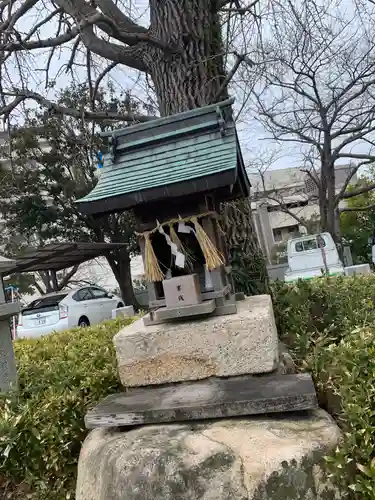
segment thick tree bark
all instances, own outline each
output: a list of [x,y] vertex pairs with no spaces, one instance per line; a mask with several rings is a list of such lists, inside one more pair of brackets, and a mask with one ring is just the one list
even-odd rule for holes
[[264,258],[260,249],[255,231],[254,230],[250,201],[246,199],[230,203],[223,204],[222,211],[223,219],[222,228],[225,234],[229,248],[230,257],[232,269],[232,274],[236,291],[245,293],[247,295],[263,294],[268,292],[268,284],[267,271]]
[[123,248],[119,250],[111,252],[111,254],[106,257],[109,264],[112,270],[119,285],[121,295],[125,305],[133,305],[136,309],[138,306],[134,293],[132,280],[131,275],[130,257],[126,249]]
[[215,3],[211,0],[150,0],[151,31],[158,39],[176,49],[169,53],[157,47],[148,47],[143,59],[153,81],[161,115],[165,116],[213,103],[226,98],[226,90],[220,91],[225,75],[223,60],[223,49],[220,24]]
[[[211,104],[228,98],[227,87],[222,83],[226,80],[220,22],[216,2],[209,0],[150,0],[151,24],[151,32],[166,44],[176,47],[176,54],[168,54],[156,47],[150,48],[147,57],[143,59],[154,83],[160,114],[164,116]],[[246,294],[265,293],[267,274],[263,257],[260,251],[253,225],[249,200],[241,200],[224,207],[224,232],[232,234],[227,239],[230,256],[236,269],[234,276],[238,292],[243,290]]]
[[323,232],[329,232],[337,243],[339,242],[340,238],[339,234],[340,232],[337,209],[336,190],[335,165],[332,153],[332,147],[330,137],[328,136],[324,143],[324,149],[321,156],[320,194],[319,200],[320,214],[320,230]]

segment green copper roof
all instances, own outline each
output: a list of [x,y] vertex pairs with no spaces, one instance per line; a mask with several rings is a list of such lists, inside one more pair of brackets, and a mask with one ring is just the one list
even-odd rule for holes
[[97,213],[99,206],[97,202],[101,201],[101,207],[109,201],[112,209],[133,206],[148,201],[148,194],[153,193],[153,199],[171,196],[177,185],[182,183],[198,181],[201,187],[191,185],[192,191],[205,191],[205,178],[210,179],[206,184],[207,191],[214,186],[212,176],[229,171],[231,178],[221,176],[223,184],[235,183],[239,167],[244,188],[248,191],[249,184],[244,167],[231,111],[232,99],[218,104],[201,108],[104,134],[109,136],[110,152],[104,154],[104,165],[100,170],[98,183],[88,195],[78,201],[81,210],[87,213]]

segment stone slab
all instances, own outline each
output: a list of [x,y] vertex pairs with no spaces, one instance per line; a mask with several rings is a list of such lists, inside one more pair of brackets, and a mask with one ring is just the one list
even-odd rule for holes
[[332,454],[339,443],[341,436],[340,430],[329,415],[321,409],[301,414],[276,414],[271,416],[253,417],[173,424],[142,426],[125,431],[120,429],[96,429],[90,432],[83,445],[78,465],[76,500],[295,500],[339,500],[344,498],[325,470],[324,456]]
[[114,337],[119,373],[122,384],[126,387],[133,387],[203,379],[211,377],[225,377],[249,374],[271,373],[278,365],[278,340],[271,299],[269,295],[260,295],[247,298],[236,303],[237,313],[225,316],[213,316],[148,326],[141,319],[124,328]]
[[115,309],[112,310],[112,317],[113,319],[117,317],[124,316],[134,316],[134,308],[131,304],[131,306],[126,306]]
[[85,421],[87,428],[104,427],[116,427],[182,421],[211,419],[227,417],[307,410],[317,408],[317,399],[313,382],[310,374],[296,374],[292,375],[272,375],[254,376],[250,375],[225,379],[214,379],[178,384],[168,384],[167,386],[132,389],[125,393],[113,395],[106,398],[86,415]]
[[15,260],[6,258],[7,257],[0,256],[0,274],[9,269],[13,267],[16,263],[16,261]]
[[21,309],[20,303],[16,302],[12,302],[14,303],[8,302],[10,303],[6,303],[0,304],[0,320],[6,319],[11,317],[19,313]]
[[215,299],[214,301],[213,299],[202,302],[198,304],[181,306],[175,307],[162,307],[152,312],[143,318],[143,322],[145,326],[156,324],[164,323],[168,321],[185,318],[210,314],[214,312],[216,307]]
[[17,373],[15,357],[13,349],[13,345],[9,320],[2,320],[0,323],[0,392],[5,392],[17,388]]
[[367,262],[366,264],[362,264],[349,266],[345,267],[344,270],[346,276],[367,275],[372,273],[370,266]]

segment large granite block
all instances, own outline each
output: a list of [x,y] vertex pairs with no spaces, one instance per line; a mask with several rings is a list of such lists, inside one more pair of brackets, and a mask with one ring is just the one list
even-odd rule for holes
[[114,338],[120,377],[123,385],[127,387],[132,387],[183,381],[204,379],[212,376],[225,377],[247,374],[256,374],[272,372],[278,365],[278,341],[271,299],[267,294],[248,298],[237,303],[237,313],[226,316],[209,316],[205,318],[166,323],[157,325],[145,326],[142,319],[124,328]]
[[287,414],[249,418],[223,419],[212,421],[140,426],[127,431],[118,428],[93,430],[88,436],[83,445],[79,459],[76,500],[340,500],[345,498],[331,479],[326,468],[324,456],[331,454],[339,444],[341,436],[339,428],[323,409],[299,414]]

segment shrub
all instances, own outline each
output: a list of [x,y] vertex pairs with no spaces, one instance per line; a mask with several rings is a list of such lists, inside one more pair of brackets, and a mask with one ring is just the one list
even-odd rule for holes
[[335,417],[344,434],[343,442],[333,455],[327,459],[333,473],[345,492],[359,500],[375,500],[375,309],[374,305],[375,293],[375,278],[370,276],[350,278],[325,278],[309,281],[302,281],[292,285],[278,283],[273,286],[274,304],[279,331],[284,341],[288,343],[301,370],[307,370],[313,375],[320,403]]
[[375,500],[375,323],[369,327],[361,327],[347,332],[346,336],[338,343],[333,339],[323,335],[316,339],[304,361],[304,367],[314,375],[316,386],[321,402],[336,419],[344,433],[344,439],[342,444],[333,456],[327,459],[341,484],[344,489],[349,487],[354,497],[363,500]]
[[301,358],[309,345],[309,341],[317,334],[330,331],[331,337],[338,341],[352,329],[362,325],[375,323],[375,276],[349,277],[331,277],[302,281],[292,284],[277,282],[272,285],[272,291],[275,314],[279,335],[284,342],[299,350],[298,354]]
[[[3,489],[15,487],[8,498],[25,498],[29,492],[33,500],[60,500],[74,497],[74,487],[78,454],[86,432],[83,419],[88,407],[108,394],[120,390],[112,341],[113,335],[130,320],[119,319],[101,325],[55,335],[38,340],[15,342],[20,380],[20,391],[18,396],[0,398],[0,498]],[[310,371],[314,378],[320,402],[337,420],[344,433],[344,439],[338,450],[327,460],[341,485],[358,500],[375,500],[375,276],[350,278],[323,278],[291,285],[276,283],[272,287],[276,320],[282,340],[288,343],[300,369]]]
[[121,318],[84,329],[77,328],[65,333],[59,333],[36,340],[24,340],[15,342],[15,350],[18,366],[20,390],[17,395],[1,396],[0,401],[0,490],[11,491],[8,497],[16,498],[20,491],[30,492],[35,499],[54,499],[73,498],[77,461],[81,445],[86,435],[84,416],[89,406],[109,394],[120,390],[112,338],[121,328],[133,320],[126,318]]

